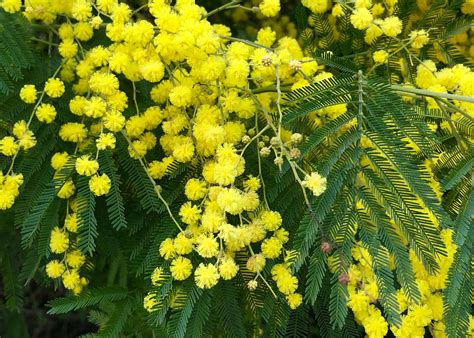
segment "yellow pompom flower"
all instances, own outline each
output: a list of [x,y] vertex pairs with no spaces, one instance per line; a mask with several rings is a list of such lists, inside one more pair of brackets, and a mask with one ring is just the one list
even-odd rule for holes
[[275,16],[279,13],[280,9],[280,0],[264,0],[260,3],[259,8],[262,14],[267,17],[271,17]]
[[174,248],[177,254],[183,255],[191,253],[193,250],[193,241],[189,238],[183,233],[179,233],[173,242],[174,246]]
[[35,87],[36,86],[29,84],[31,85],[24,85],[20,91],[20,99],[26,103],[32,104],[35,103],[37,96],[37,91]]
[[219,279],[219,275],[218,270],[214,265],[210,263],[206,265],[202,263],[196,268],[194,275],[195,275],[195,280],[196,284],[199,288],[203,288],[207,289],[211,288],[217,284]]
[[218,268],[220,276],[225,280],[229,280],[235,277],[239,269],[238,265],[235,262],[232,258],[228,258],[226,257],[222,259],[221,260]]
[[280,213],[276,211],[263,211],[260,215],[260,219],[262,223],[266,230],[270,231],[274,231],[278,229],[281,225],[282,223],[282,219]]
[[282,270],[277,273],[273,277],[277,284],[277,287],[282,294],[288,295],[293,293],[297,290],[298,286],[298,279],[294,276],[286,269],[280,269]]
[[72,180],[73,179],[68,179],[60,189],[57,195],[59,198],[66,199],[70,197],[74,194],[75,190],[75,186]]
[[46,274],[51,278],[57,278],[61,276],[64,273],[65,269],[65,265],[57,260],[51,260],[46,266]]
[[380,50],[373,53],[373,60],[377,63],[382,64],[387,62],[389,54],[385,51],[384,50]]
[[215,238],[211,236],[206,236],[202,235],[197,238],[196,242],[197,246],[196,250],[201,257],[207,258],[216,257],[219,252],[219,245]]
[[185,194],[188,199],[193,200],[198,200],[204,198],[208,191],[206,182],[203,181],[198,179],[193,178],[193,179],[188,180],[188,181],[185,186]]
[[291,309],[293,309],[293,310],[297,308],[301,305],[302,301],[302,295],[297,293],[288,294],[286,298]]
[[371,24],[373,20],[373,17],[371,13],[368,9],[364,8],[359,8],[355,10],[354,11],[350,18],[352,24],[356,29],[363,30],[368,29]]
[[65,288],[71,290],[75,289],[76,287],[80,285],[81,281],[78,271],[74,269],[65,272],[62,276],[62,280]]
[[85,176],[91,176],[97,172],[99,168],[99,163],[95,160],[91,160],[89,155],[83,155],[76,160],[75,168],[78,173],[79,174]]
[[21,0],[3,0],[1,6],[6,12],[11,13],[15,13],[21,10],[22,2]]
[[71,122],[69,123],[63,124],[59,130],[59,138],[60,136],[63,141],[73,142],[78,143],[84,141],[87,136],[87,130],[85,125],[81,123]]
[[426,45],[429,41],[429,35],[427,31],[423,29],[421,30],[412,31],[409,36],[411,41],[411,46],[414,48],[419,49]]
[[169,99],[172,104],[177,107],[188,107],[192,102],[193,95],[192,93],[192,89],[188,86],[182,85],[178,85],[171,90],[169,95]]
[[192,205],[191,202],[186,202],[186,203],[182,205],[180,209],[179,214],[183,222],[190,225],[195,224],[198,222],[201,216],[201,211],[197,205]]
[[394,16],[393,16],[385,18],[380,24],[380,27],[385,35],[389,36],[390,37],[394,37],[398,35],[402,32],[403,25],[401,20],[398,17]]
[[37,109],[35,113],[38,120],[45,123],[49,123],[53,122],[57,114],[56,110],[54,106],[50,104],[42,103]]
[[327,11],[330,7],[330,2],[327,0],[302,0],[302,5],[308,8],[314,13],[323,13]]
[[112,111],[107,113],[103,116],[104,127],[113,132],[118,132],[124,127],[125,123],[125,118],[120,112],[116,111]]
[[60,170],[67,162],[69,158],[69,154],[66,152],[58,152],[54,154],[51,159],[51,166],[56,170]]
[[270,259],[276,258],[281,254],[283,246],[281,242],[281,241],[277,239],[279,238],[273,237],[265,239],[262,243],[261,248],[263,256]]
[[110,191],[111,185],[111,180],[105,173],[101,175],[95,175],[90,178],[89,182],[89,186],[90,190],[95,196],[99,196],[106,195]]
[[261,271],[264,267],[266,263],[265,257],[261,254],[256,254],[252,256],[247,260],[246,266],[249,271],[254,272],[256,273]]
[[78,223],[77,214],[75,213],[71,213],[66,216],[64,226],[65,224],[65,227],[68,231],[73,233],[77,232]]
[[192,264],[190,260],[190,259],[181,256],[176,258],[171,262],[171,264],[170,271],[173,278],[180,281],[187,279],[191,274],[192,272]]
[[73,268],[77,269],[81,267],[85,262],[85,257],[80,251],[76,249],[67,253],[66,257],[66,261],[67,265]]
[[57,227],[55,227],[52,232],[51,234],[50,243],[50,248],[53,253],[61,254],[67,250],[69,246],[69,240],[68,235],[66,232],[62,230]]
[[314,196],[320,196],[326,189],[327,179],[316,172],[314,172],[309,175],[306,175],[305,179],[303,182],[303,186],[311,190]]
[[47,81],[44,88],[45,92],[49,97],[53,98],[57,98],[61,97],[64,93],[65,92],[65,88],[64,84],[60,79],[56,78],[51,78],[47,80]]
[[18,144],[16,143],[14,138],[10,136],[7,136],[0,140],[0,153],[6,156],[11,156],[15,155],[18,150]]
[[176,253],[173,241],[171,238],[166,238],[160,245],[159,252],[162,257],[166,260],[168,260],[172,259],[175,255]]
[[96,141],[96,145],[98,150],[115,149],[116,138],[115,137],[112,133],[101,133],[97,139]]

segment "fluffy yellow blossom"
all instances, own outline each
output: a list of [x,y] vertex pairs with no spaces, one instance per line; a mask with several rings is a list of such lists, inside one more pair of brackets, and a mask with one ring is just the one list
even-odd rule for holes
[[238,265],[235,262],[232,258],[228,258],[226,257],[221,260],[218,268],[220,276],[225,280],[229,280],[235,277],[239,269]]
[[319,174],[315,172],[314,172],[309,175],[306,175],[306,176],[303,182],[303,186],[311,190],[314,196],[318,196],[322,194],[326,189],[326,187],[327,179],[323,177]]
[[355,9],[350,18],[352,24],[356,29],[363,30],[368,29],[373,20],[373,17],[371,13],[368,9],[364,8]]
[[76,249],[71,251],[66,254],[66,264],[72,268],[79,269],[84,263],[86,258],[85,257],[80,251]]
[[271,17],[275,16],[279,13],[280,9],[280,0],[263,0],[259,5],[260,10],[263,15],[267,17]]
[[207,236],[201,235],[197,240],[197,247],[196,249],[200,256],[207,258],[216,257],[219,252],[219,245],[215,238],[211,236]]
[[111,133],[101,133],[97,139],[96,141],[96,145],[98,150],[115,149],[115,145],[116,141],[115,136]]
[[76,160],[75,168],[78,173],[79,174],[85,176],[91,176],[97,172],[99,168],[99,163],[95,160],[91,160],[89,155],[83,155]]
[[34,85],[24,85],[20,91],[20,97],[25,103],[29,103],[30,104],[35,103],[37,96],[37,91]]
[[218,270],[214,265],[210,263],[206,265],[201,262],[194,272],[196,285],[201,288],[207,289],[211,288],[216,285],[219,279],[219,275]]
[[380,24],[380,28],[381,28],[383,33],[388,36],[390,37],[394,37],[398,35],[402,32],[403,25],[401,20],[397,17],[396,16],[392,16],[384,19]]
[[37,109],[35,114],[39,121],[46,123],[50,123],[53,122],[56,117],[57,113],[55,108],[54,106],[50,104],[42,103]]
[[81,281],[80,276],[77,270],[74,269],[66,271],[62,276],[62,279],[64,287],[71,290],[75,289],[76,287],[80,285]]
[[[89,186],[90,190],[95,196],[99,196],[106,195],[110,191],[111,185],[111,180],[105,173],[101,175],[96,175],[92,176],[89,180]],[[85,175],[86,174],[92,172],[90,171],[92,170],[83,168]],[[91,175],[86,175],[89,176]]]
[[180,281],[186,279],[191,275],[192,271],[192,265],[191,261],[187,258],[181,256],[176,258],[171,262],[171,264],[170,271],[173,278]]
[[288,295],[287,294],[286,298],[291,309],[293,309],[293,310],[297,308],[301,305],[302,301],[302,295],[297,293],[293,293]]
[[11,156],[15,155],[18,149],[18,144],[16,143],[14,138],[10,136],[3,137],[5,138],[0,139],[0,153],[6,156]]
[[276,258],[281,254],[283,246],[281,241],[278,238],[274,237],[270,237],[272,238],[265,239],[262,243],[261,248],[263,256],[267,258],[272,259]]
[[189,179],[185,186],[185,193],[187,198],[191,200],[198,200],[204,198],[207,193],[208,189],[207,188],[206,182],[203,181],[198,179]]
[[59,137],[60,136],[62,140],[77,143],[82,142],[87,136],[88,132],[84,124],[80,123],[70,122],[72,123],[67,123],[61,126],[59,133]]
[[20,0],[4,0],[1,5],[1,6],[6,12],[10,13],[14,13],[20,11],[22,5],[22,1]]
[[423,29],[421,30],[411,31],[409,36],[411,41],[411,46],[414,48],[419,49],[426,45],[429,41],[429,35],[427,31]]
[[47,81],[44,88],[45,92],[48,96],[52,98],[56,98],[60,97],[64,94],[65,90],[65,88],[64,83],[59,79],[55,78],[51,78],[47,80]]
[[51,166],[56,170],[60,170],[67,162],[69,158],[69,154],[66,152],[58,152],[53,155],[51,159]]
[[327,11],[330,7],[330,1],[326,0],[302,0],[302,5],[310,9],[313,13],[323,13]]
[[51,260],[46,266],[46,272],[49,278],[56,278],[61,277],[65,270],[65,265],[57,260]]
[[56,253],[60,254],[64,252],[68,249],[69,245],[69,241],[68,234],[64,231],[60,229],[56,226],[51,233],[50,244],[50,248],[53,253]]
[[388,58],[389,54],[387,52],[383,50],[380,50],[373,53],[373,58],[375,62],[380,64],[385,63],[388,61]]
[[63,199],[66,199],[70,197],[74,194],[75,190],[75,186],[72,180],[73,179],[68,179],[60,189],[58,192],[57,196]]

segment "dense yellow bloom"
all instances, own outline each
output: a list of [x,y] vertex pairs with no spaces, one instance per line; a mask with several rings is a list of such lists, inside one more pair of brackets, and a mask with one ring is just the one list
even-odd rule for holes
[[20,93],[20,97],[25,103],[29,103],[30,104],[35,103],[37,96],[37,91],[34,85],[24,85],[21,90]]
[[198,200],[204,198],[208,191],[206,183],[204,181],[197,179],[189,179],[185,186],[185,193],[187,198],[191,200]]
[[384,34],[390,37],[394,37],[398,35],[402,32],[402,28],[403,28],[402,22],[399,18],[395,16],[391,16],[384,19],[380,24],[380,26]]
[[216,285],[219,279],[219,274],[217,269],[214,265],[210,263],[206,265],[201,262],[194,272],[196,285],[201,288],[207,289],[211,288]]
[[61,276],[64,273],[65,269],[65,265],[57,260],[51,260],[46,266],[46,272],[49,278],[57,278]]
[[261,248],[263,256],[270,259],[276,258],[281,254],[283,246],[281,242],[278,238],[274,237],[270,237],[272,238],[265,239],[262,243]]
[[83,141],[87,136],[88,132],[84,124],[80,123],[70,122],[72,123],[67,123],[61,126],[59,133],[59,137],[60,136],[62,140],[72,142],[78,143]]
[[295,309],[297,308],[301,305],[302,301],[302,295],[297,293],[293,293],[286,296],[288,303],[291,309]]
[[385,63],[388,61],[388,57],[389,55],[386,51],[382,50],[381,50],[374,52],[373,57],[373,58],[376,63],[381,63],[379,64]]
[[81,281],[80,276],[77,270],[74,269],[66,271],[62,276],[62,279],[64,287],[71,290],[75,289],[76,287],[80,285]]
[[200,255],[205,258],[209,258],[217,256],[219,252],[219,245],[215,238],[211,236],[207,236],[201,235],[197,240],[197,247],[196,249],[199,254]]
[[0,153],[1,153],[6,156],[11,156],[15,155],[18,150],[18,144],[16,143],[14,138],[10,136],[3,137],[5,138],[0,139]]
[[306,175],[306,176],[303,182],[303,186],[311,190],[314,196],[318,196],[322,194],[326,189],[327,179],[319,174],[315,172],[314,172],[309,175]]
[[168,260],[172,259],[175,255],[176,254],[175,249],[173,242],[174,241],[170,238],[166,238],[160,245],[159,252],[162,257],[167,260]]
[[22,1],[20,0],[3,0],[1,6],[6,12],[10,13],[14,13],[20,11],[22,5]]
[[373,17],[371,13],[368,9],[364,8],[359,8],[355,10],[354,11],[350,18],[352,24],[356,29],[363,30],[368,29],[373,20]]
[[274,16],[278,14],[280,10],[280,0],[264,0],[260,3],[259,7],[261,12],[264,16],[270,17]]
[[95,160],[91,160],[89,156],[90,155],[83,155],[76,160],[75,168],[78,173],[78,174],[86,176],[91,176],[97,172],[99,168],[99,163]]
[[43,103],[37,108],[36,112],[36,116],[38,120],[45,123],[49,123],[53,122],[57,114],[55,107],[52,105]]
[[[101,175],[95,175],[90,178],[89,182],[89,186],[90,190],[95,196],[99,196],[106,195],[110,191],[111,185],[111,180],[105,173]],[[85,173],[88,177],[87,173],[93,172],[91,171],[93,170],[89,169],[82,168],[81,170],[84,170],[84,175]]]
[[63,152],[59,153],[59,152],[53,155],[51,159],[51,166],[56,170],[60,170],[67,162],[69,158],[69,154],[67,152]]
[[323,13],[327,11],[330,7],[330,1],[326,0],[303,0],[301,1],[303,5],[304,6],[308,8],[314,13]]
[[67,253],[66,258],[67,265],[73,268],[77,269],[81,267],[84,263],[86,258],[85,257],[80,251],[76,249],[71,251]]
[[72,180],[73,179],[68,179],[60,189],[58,192],[57,196],[63,199],[66,199],[70,197],[74,194],[75,190],[75,186]]
[[171,262],[171,265],[170,269],[172,277],[177,280],[184,280],[188,278],[191,274],[192,272],[192,266],[191,261],[187,258],[181,256],[176,258]]
[[45,84],[44,91],[45,89],[46,94],[52,98],[56,98],[60,97],[64,94],[65,90],[65,88],[64,84],[60,79],[54,78],[49,78]]
[[238,265],[235,262],[232,258],[228,258],[226,257],[221,260],[218,267],[220,276],[225,280],[229,280],[235,277],[239,269]]
[[55,227],[52,232],[51,234],[50,243],[50,248],[53,253],[57,253],[59,254],[64,252],[68,249],[69,245],[69,241],[68,234],[62,230],[57,227]]
[[411,46],[418,49],[421,48],[426,45],[429,41],[429,35],[427,31],[422,29],[423,30],[412,31],[410,34]]

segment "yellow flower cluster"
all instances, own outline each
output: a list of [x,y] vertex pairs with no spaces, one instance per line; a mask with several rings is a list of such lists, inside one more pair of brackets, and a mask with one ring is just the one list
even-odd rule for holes
[[[416,282],[421,294],[421,302],[417,304],[408,299],[405,290],[401,287],[397,292],[397,299],[400,306],[399,310],[402,320],[400,327],[390,326],[390,329],[395,337],[424,336],[425,327],[429,328],[432,336],[438,338],[447,337],[444,331],[442,290],[446,287],[446,281],[449,268],[452,264],[456,246],[452,240],[452,230],[442,230],[442,238],[446,247],[447,256],[438,256],[436,260],[440,267],[439,271],[434,274],[429,274],[411,249],[410,258],[416,277]],[[387,335],[389,327],[378,306],[380,295],[372,265],[373,258],[360,244],[351,251],[354,262],[350,267],[348,275],[349,279],[348,288],[349,297],[348,304],[354,314],[356,321],[363,326],[369,338],[381,338]],[[396,269],[393,264],[391,270]]]
[[[67,114],[67,122],[59,127],[59,136],[62,141],[75,144],[75,153],[56,153],[50,161],[54,169],[59,170],[74,156],[76,174],[89,177],[89,189],[96,197],[108,194],[112,181],[101,169],[97,160],[100,152],[115,149],[115,133],[121,133],[127,141],[130,157],[139,161],[160,194],[160,189],[154,180],[164,179],[179,162],[199,168],[200,173],[186,182],[184,191],[188,200],[179,208],[179,220],[170,213],[179,231],[178,235],[161,242],[160,255],[170,261],[169,272],[177,282],[193,277],[198,287],[211,288],[221,280],[231,280],[242,268],[255,274],[255,279],[248,284],[250,289],[257,287],[264,268],[272,261],[286,258],[288,254],[284,247],[289,235],[283,226],[280,214],[270,210],[262,192],[263,174],[257,177],[247,174],[244,156],[251,145],[256,143],[259,157],[275,156],[274,162],[278,167],[301,156],[297,147],[303,137],[283,129],[273,118],[282,114],[278,93],[265,92],[254,94],[250,88],[268,86],[283,83],[299,87],[308,84],[308,79],[317,78],[318,64],[305,56],[297,41],[289,37],[277,38],[277,33],[270,28],[260,29],[255,42],[232,38],[228,27],[208,22],[205,9],[191,0],[179,0],[173,5],[164,0],[149,0],[147,8],[152,17],[151,21],[136,18],[127,4],[114,0],[78,0],[63,2],[48,0],[30,0],[23,11],[28,20],[38,20],[50,25],[59,16],[69,18],[57,28],[62,64],[38,92],[31,83],[23,87],[19,95],[24,102],[35,105],[32,113],[41,123],[52,123],[59,114]],[[77,221],[74,179],[69,178],[57,193],[59,197],[67,200],[69,208],[63,228],[54,228],[51,237],[51,251],[65,258],[51,260],[46,270],[51,278],[61,278],[66,288],[79,292],[82,285],[78,270],[82,264],[71,264],[72,252],[79,253],[75,248]],[[297,292],[298,280],[291,272],[289,262],[282,261],[273,267],[272,276],[277,288],[286,296],[290,307],[296,308],[303,298]],[[307,188],[317,197],[326,190],[326,179],[317,173],[306,173],[299,167],[304,179],[301,189]],[[136,84],[142,80],[154,85],[149,94],[153,104],[144,108],[138,106]],[[258,15],[269,17],[277,15],[281,7],[280,0],[264,0],[259,3]],[[8,156],[14,156],[22,143],[12,138],[6,138],[0,145],[0,151]],[[69,90],[73,93],[68,112],[57,111],[53,101]],[[100,29],[111,43],[83,48],[83,42],[90,41]],[[313,10],[323,12],[330,6],[327,1],[304,3]],[[346,111],[346,106],[324,108],[324,113],[334,118]],[[20,10],[15,1],[4,1],[2,6],[11,12]],[[148,154],[156,154],[158,147],[165,155],[148,163]],[[121,88],[123,82],[131,85],[133,94],[129,97]],[[247,253],[247,261],[237,261],[237,252]],[[146,308],[153,307],[153,296],[145,299]],[[202,262],[194,267],[190,255],[200,258]],[[124,113],[132,102],[134,114]],[[26,124],[23,134],[33,137]],[[325,72],[319,79],[330,77]]]
[[61,255],[60,258],[50,260],[47,264],[45,270],[48,277],[55,279],[60,278],[65,288],[71,290],[78,295],[88,283],[86,278],[80,276],[79,270],[84,265],[86,258],[77,247],[77,222],[78,222],[75,203],[71,203],[70,206],[73,212],[67,215],[63,228],[55,227],[51,233],[50,242],[50,249],[53,254]]

